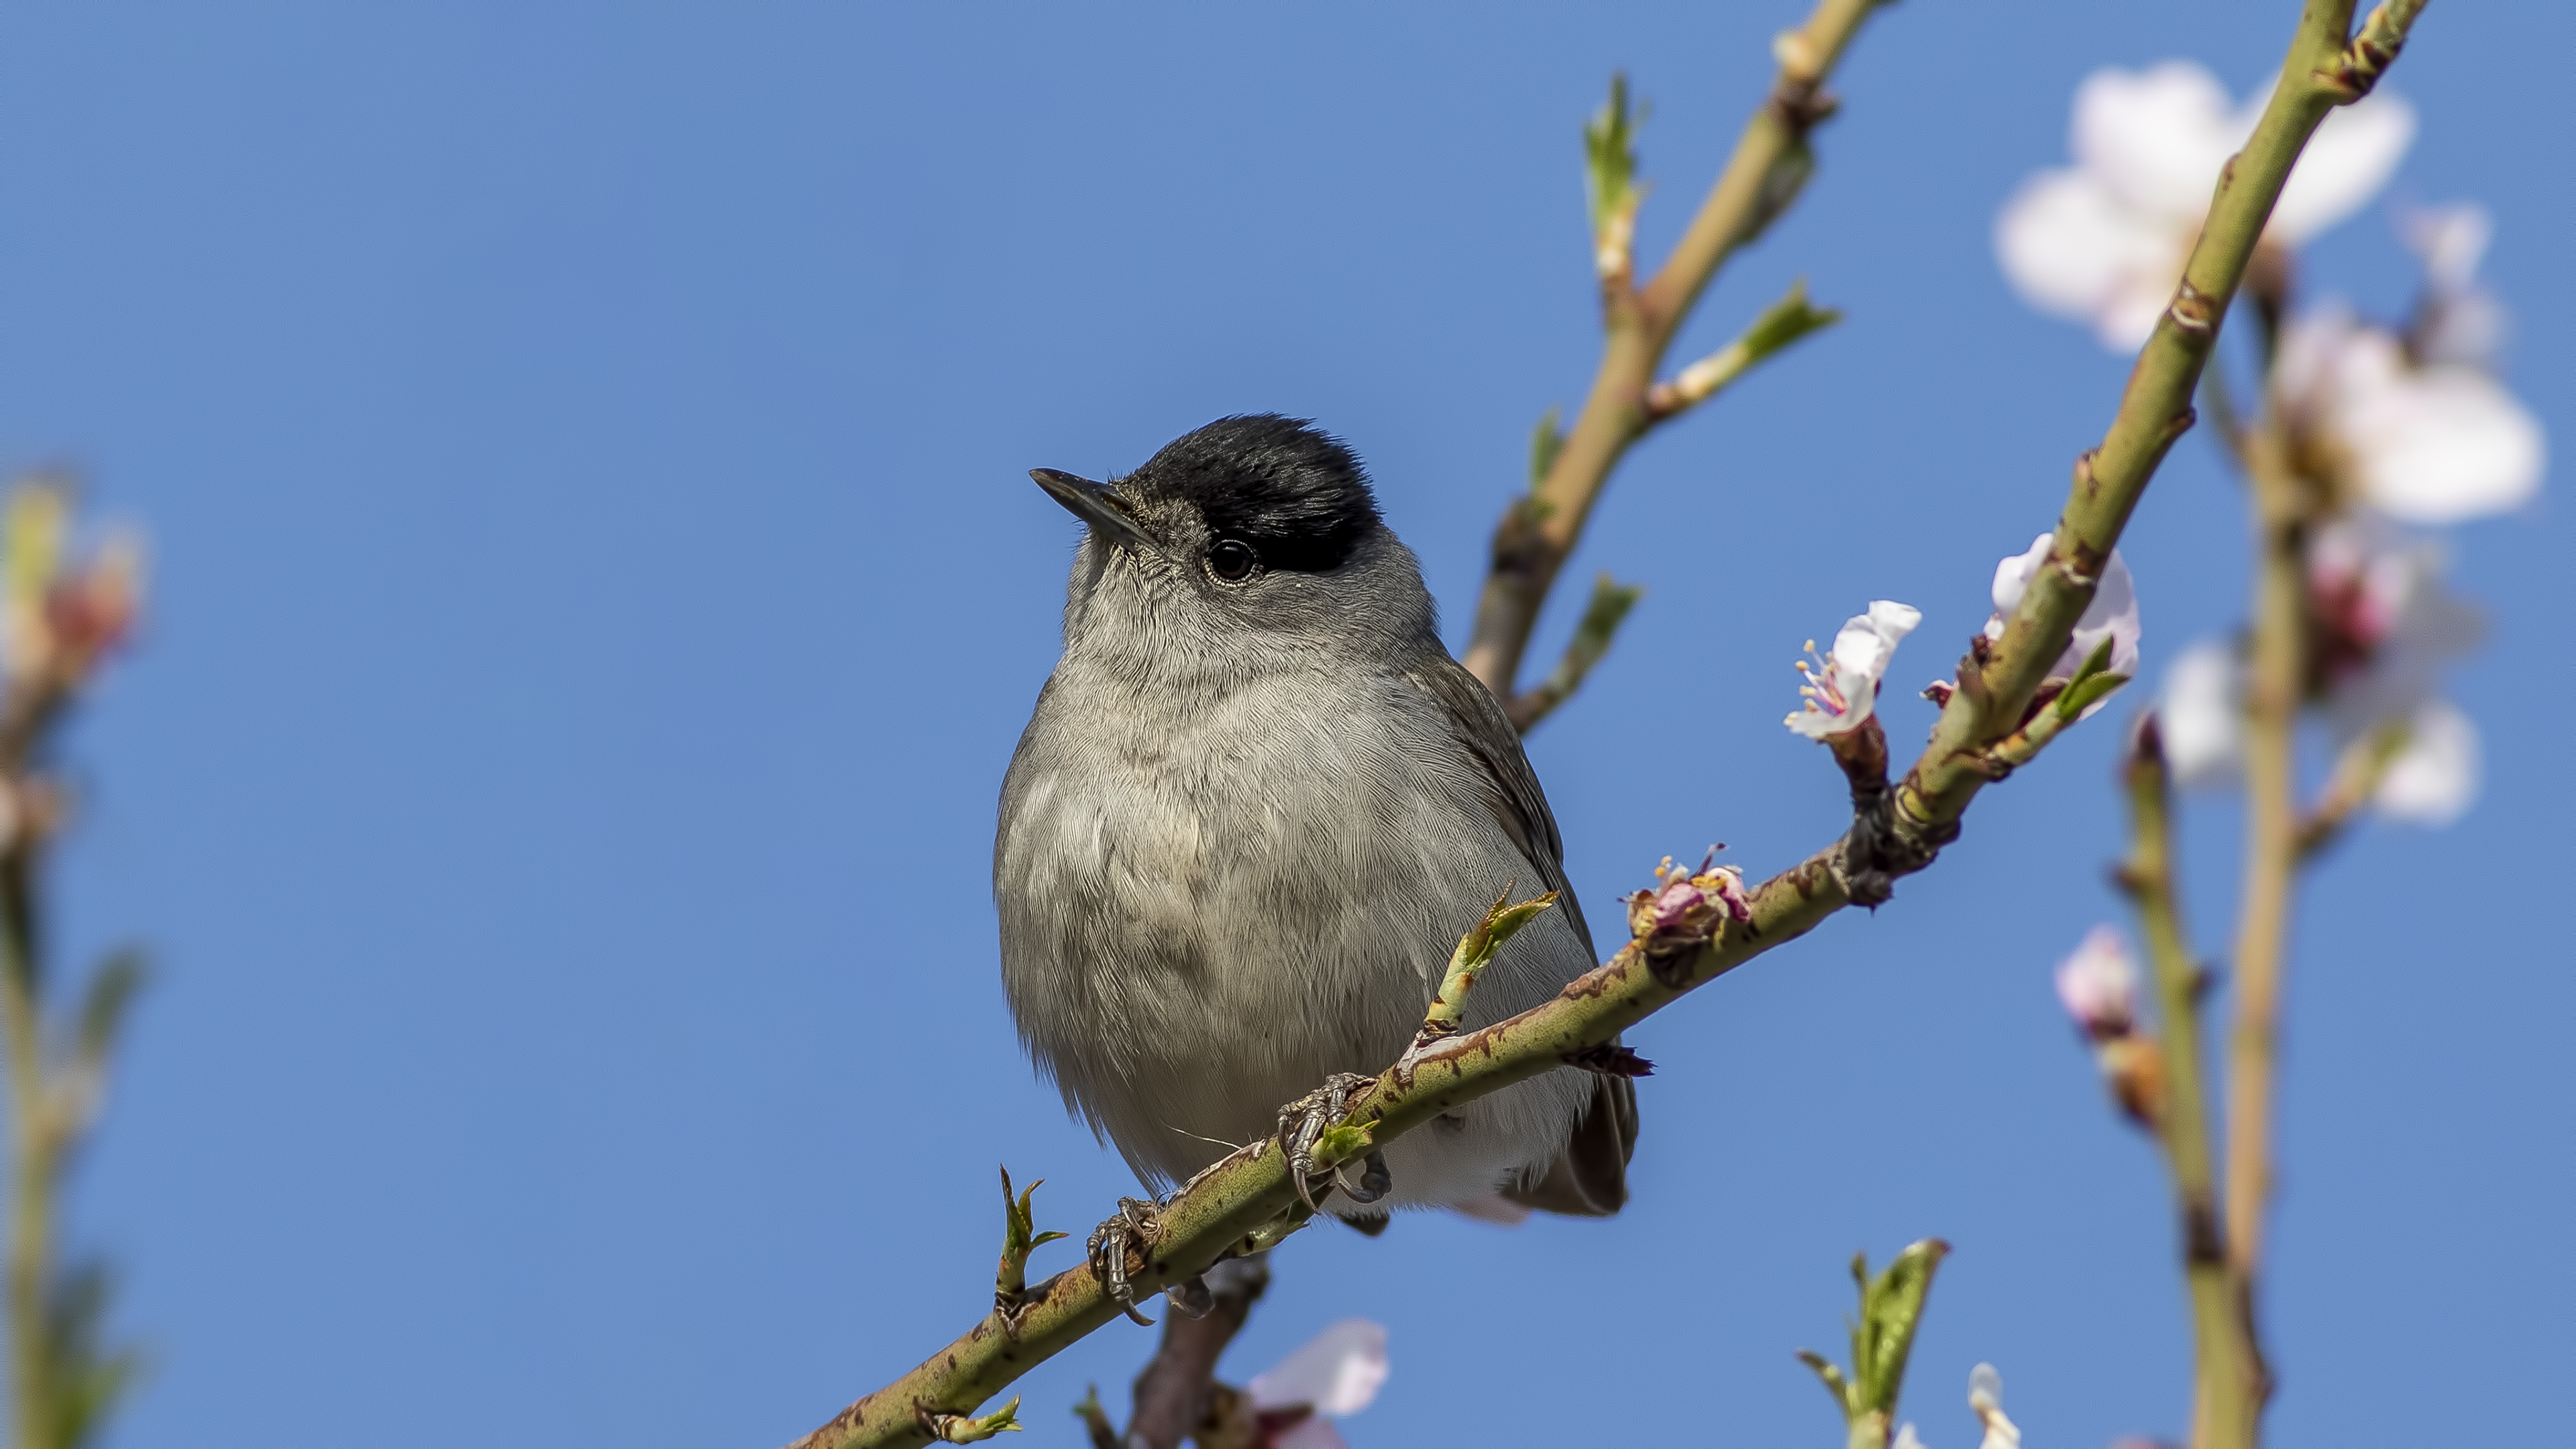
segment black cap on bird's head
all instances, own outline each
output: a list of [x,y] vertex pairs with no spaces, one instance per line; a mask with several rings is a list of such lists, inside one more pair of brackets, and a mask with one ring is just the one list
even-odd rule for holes
[[1033,479],[1108,541],[1139,549],[1202,548],[1211,573],[1225,582],[1238,582],[1260,571],[1326,572],[1337,568],[1381,521],[1364,467],[1346,445],[1303,420],[1264,414],[1221,418],[1166,445],[1134,473],[1104,485],[1048,469],[1031,470]]

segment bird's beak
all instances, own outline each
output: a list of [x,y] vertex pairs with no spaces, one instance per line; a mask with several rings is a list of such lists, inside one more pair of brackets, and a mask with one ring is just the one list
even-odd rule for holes
[[1030,470],[1030,476],[1060,504],[1109,540],[1140,548],[1156,547],[1156,540],[1142,528],[1108,486],[1057,470],[1041,468]]

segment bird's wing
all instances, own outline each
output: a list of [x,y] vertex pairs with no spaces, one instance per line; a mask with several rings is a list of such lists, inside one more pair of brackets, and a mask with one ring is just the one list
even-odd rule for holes
[[[1534,868],[1547,889],[1560,892],[1559,905],[1590,958],[1598,960],[1588,928],[1564,872],[1560,833],[1515,729],[1483,683],[1456,662],[1444,657],[1408,672],[1409,681],[1446,707],[1457,736],[1483,766],[1489,786],[1487,801],[1498,823]],[[1623,1077],[1595,1076],[1595,1093],[1574,1133],[1538,1183],[1504,1190],[1503,1197],[1523,1207],[1572,1216],[1610,1216],[1626,1202],[1625,1170],[1638,1136],[1639,1116],[1632,1082]]]
[[1533,867],[1545,889],[1561,893],[1558,908],[1570,922],[1588,957],[1595,956],[1592,938],[1563,870],[1561,837],[1545,797],[1514,728],[1483,682],[1446,655],[1408,670],[1407,680],[1443,706],[1452,721],[1454,733],[1482,766],[1487,783],[1486,801],[1499,825]]

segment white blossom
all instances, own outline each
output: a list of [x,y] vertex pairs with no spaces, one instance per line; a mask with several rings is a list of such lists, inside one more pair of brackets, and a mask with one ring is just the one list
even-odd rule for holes
[[2481,782],[2481,745],[2476,725],[2455,707],[2439,699],[2427,701],[2409,716],[2407,741],[2383,774],[2371,803],[2380,813],[2392,819],[2428,826],[2445,826],[2459,817],[2474,800]]
[[[2093,600],[2078,621],[2070,644],[2049,672],[2052,677],[2069,678],[2106,638],[2113,644],[2107,672],[2133,678],[2139,670],[2142,623],[2133,577],[2122,556],[2115,549],[2098,583]],[[1983,630],[1988,639],[2002,639],[2007,621],[2048,557],[2054,535],[2042,532],[2025,553],[2006,557],[1998,564],[1990,590],[1995,611]],[[2083,714],[2088,718],[2107,703],[2107,698],[2088,707]]]
[[1346,1319],[1333,1324],[1252,1380],[1246,1389],[1256,1413],[1266,1416],[1300,1408],[1311,1409],[1311,1415],[1295,1420],[1268,1442],[1277,1449],[1342,1449],[1344,1441],[1330,1420],[1358,1413],[1372,1402],[1389,1373],[1386,1329],[1366,1319]]
[[[2406,721],[2408,740],[2383,774],[2370,804],[2391,819],[2426,825],[2447,824],[2472,804],[2480,784],[2479,734],[2473,722],[2439,696],[2441,670],[2475,645],[2483,629],[2477,614],[2444,587],[2444,555],[2438,544],[2407,535],[2374,514],[2351,514],[2319,529],[2308,543],[2308,580],[2314,671],[2323,690],[2319,705],[2330,742],[2338,750],[2351,747],[2390,721]],[[2190,788],[2232,784],[2241,776],[2247,663],[2235,646],[2205,639],[2184,652],[2167,671],[2158,715],[2166,756],[2177,782]]]
[[[2076,92],[2070,138],[2075,168],[2039,172],[2027,180],[1998,215],[1994,242],[2006,276],[2027,302],[2043,311],[2089,323],[2105,346],[2120,352],[2140,347],[2170,301],[2209,205],[2220,170],[2250,135],[2269,96],[2268,90],[2231,111],[2225,91],[2207,71],[2190,61],[2170,61],[2142,71],[2103,69],[2086,78]],[[2301,156],[2267,227],[2266,240],[2297,246],[2356,212],[2385,184],[2411,142],[2416,124],[2411,106],[2383,89],[2357,104],[2332,111]]]
[[2445,557],[2439,544],[2405,535],[2378,517],[2350,515],[2318,530],[2309,542],[2309,586],[2324,688],[2324,712],[2329,731],[2340,743],[2357,739],[2387,720],[2410,716],[2436,697],[2442,669],[2476,645],[2483,630],[2478,614],[2444,587]]
[[2138,974],[2125,938],[2115,926],[2098,924],[2056,969],[2055,984],[2060,1001],[2079,1027],[2096,1040],[2128,1035],[2136,1023]]
[[1873,600],[1867,613],[1848,619],[1836,636],[1830,658],[1796,664],[1806,681],[1800,690],[1806,701],[1800,711],[1785,717],[1788,728],[1816,740],[1848,733],[1872,716],[1877,689],[1900,641],[1920,623],[1921,611],[1899,602]]
[[2158,725],[2168,766],[2175,781],[2188,789],[2234,784],[2241,777],[2244,745],[2244,665],[2239,651],[2228,642],[2202,639],[2183,651],[2166,670],[2158,711]]
[[2284,327],[2276,376],[2280,399],[2296,427],[2331,444],[2327,451],[2361,499],[2401,521],[2439,526],[2515,509],[2536,494],[2546,465],[2545,437],[2537,420],[2489,371],[2464,363],[2410,359],[2405,340],[2386,329],[2360,321],[2347,306],[2330,301],[2292,318]]

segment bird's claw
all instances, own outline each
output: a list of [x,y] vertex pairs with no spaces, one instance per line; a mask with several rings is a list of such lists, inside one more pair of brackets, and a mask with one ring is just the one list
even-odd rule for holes
[[1366,1205],[1381,1201],[1391,1189],[1391,1175],[1382,1151],[1373,1150],[1365,1157],[1359,1182],[1355,1185],[1337,1171],[1336,1183],[1355,1204]]
[[[1314,1147],[1324,1132],[1342,1118],[1352,1088],[1372,1083],[1373,1078],[1341,1072],[1329,1077],[1321,1089],[1284,1106],[1279,1113],[1277,1137],[1285,1154],[1299,1200],[1310,1214],[1318,1211],[1310,1178],[1317,1174],[1313,1159]],[[1369,1152],[1360,1184],[1355,1188],[1334,1173],[1326,1174],[1328,1186],[1339,1185],[1355,1203],[1372,1203],[1384,1197],[1392,1181],[1381,1152]]]
[[1131,1237],[1140,1238],[1154,1231],[1156,1203],[1132,1198],[1121,1198],[1118,1213],[1100,1224],[1088,1238],[1086,1248],[1090,1267],[1110,1297],[1130,1320],[1144,1327],[1155,1323],[1138,1312],[1125,1264]]

